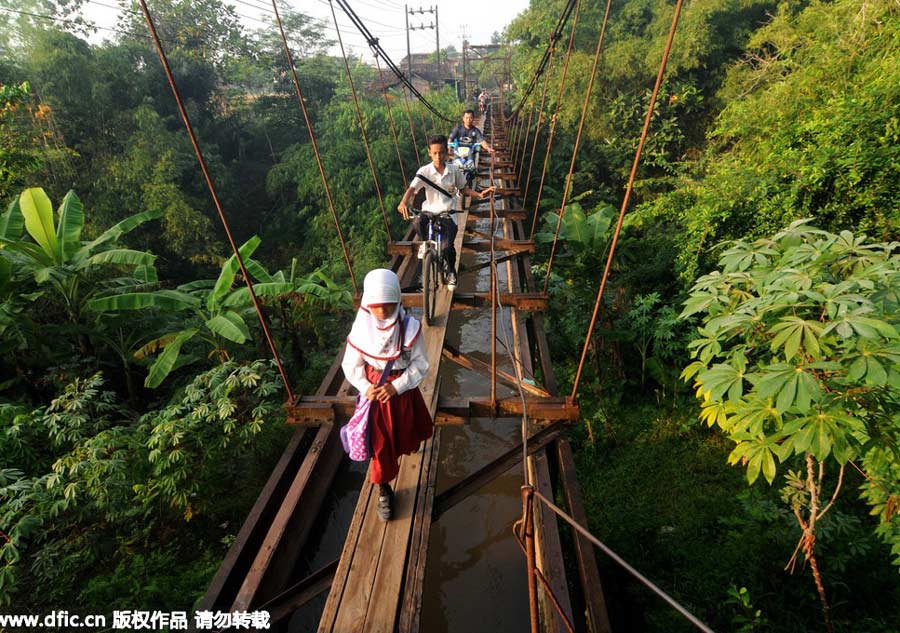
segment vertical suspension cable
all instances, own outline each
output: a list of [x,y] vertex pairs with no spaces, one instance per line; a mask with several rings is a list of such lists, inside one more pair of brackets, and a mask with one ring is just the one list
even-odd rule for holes
[[533,240],[537,222],[543,187],[544,185],[556,129],[568,68],[578,22],[581,4],[581,0],[576,0],[575,12],[566,55],[553,115],[551,118],[546,150],[542,170],[540,183],[537,195],[529,240]]
[[579,149],[594,81],[598,66],[611,6],[611,0],[607,0],[605,12],[598,40],[592,69],[585,95],[580,121],[575,140],[569,171],[564,184],[562,200],[554,239],[552,245],[543,291],[546,293],[548,289],[552,265],[567,200],[572,184],[572,179]]
[[546,68],[540,103],[532,147],[529,158],[529,167],[525,181],[524,194],[522,200],[522,207],[527,206],[527,199],[534,161],[534,156],[536,152],[539,135],[542,123],[546,96],[552,64],[555,52],[557,39],[554,34],[553,41],[551,44],[549,60]]
[[249,294],[259,319],[265,337],[286,390],[289,401],[293,401],[294,397],[278,351],[273,338],[270,332],[258,298],[253,287],[252,279],[244,264],[244,260],[231,233],[230,226],[225,215],[209,172],[204,156],[200,147],[176,84],[167,58],[154,23],[145,0],[139,0],[143,14],[148,25],[156,49],[196,156],[216,209],[237,263],[248,289]]
[[414,152],[417,162],[420,161],[420,154],[419,156],[420,148],[415,133],[409,102],[405,89],[401,88],[401,92],[403,96],[403,100],[408,121],[412,143],[414,148]]
[[346,263],[354,290],[354,294],[359,294],[358,288],[343,235],[335,208],[321,157],[319,153],[314,130],[304,101],[295,66],[277,6],[276,0],[271,0],[283,44],[283,48],[286,56],[297,96],[306,124],[325,192],[330,212],[333,218]]
[[682,6],[684,0],[677,0],[671,25],[663,55],[643,126],[641,135],[630,173],[601,281],[583,349],[573,385],[571,397],[576,397],[587,352],[596,322],[602,297],[605,289],[622,226],[625,213],[629,202],[641,157],[642,151],[646,141],[658,94],[664,75]]
[[383,217],[384,225],[389,242],[393,242],[393,238],[382,195],[382,193],[373,159],[371,153],[364,122],[359,105],[354,82],[342,41],[342,37],[336,14],[332,0],[329,0],[329,4],[333,18],[338,41],[347,75],[359,126],[360,127],[361,137],[375,187],[381,213]]
[[409,181],[407,180],[406,173],[399,145],[398,137],[387,92],[383,74],[377,52],[373,51],[375,57],[376,65],[379,75],[382,93],[385,101],[390,127],[392,134],[393,140],[397,154],[398,162],[402,176],[404,190],[408,185]]
[[524,141],[521,147],[521,151],[517,160],[517,186],[521,188],[521,183],[524,172],[525,159],[525,155],[530,137],[531,129],[531,124],[535,108],[535,104],[533,100],[530,105],[528,122],[525,128]]

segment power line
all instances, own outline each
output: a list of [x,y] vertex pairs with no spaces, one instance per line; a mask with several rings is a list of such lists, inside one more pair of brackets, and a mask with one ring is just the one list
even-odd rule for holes
[[442,120],[449,122],[455,121],[447,117],[440,112],[420,93],[406,76],[400,70],[380,45],[378,38],[373,37],[368,28],[348,4],[346,0],[337,0],[338,4],[344,12],[351,20],[357,28],[365,37],[370,47],[375,54],[383,59],[389,68],[416,98],[432,113]]

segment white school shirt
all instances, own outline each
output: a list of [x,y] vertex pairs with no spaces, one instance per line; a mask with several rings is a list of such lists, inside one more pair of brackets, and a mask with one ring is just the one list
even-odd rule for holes
[[[447,162],[443,174],[439,173],[432,162],[419,168],[410,185],[415,192],[425,188],[426,199],[422,207],[423,211],[434,213],[451,210],[460,191],[467,187],[467,181],[464,173],[453,162]],[[420,179],[420,175],[443,189],[455,197],[449,198]]]
[[[403,374],[397,377],[392,383],[398,395],[416,387],[423,381],[428,372],[429,364],[424,345],[424,334],[420,331],[410,350],[408,362],[403,354],[394,361],[393,370],[405,370]],[[388,362],[364,356],[357,350],[348,344],[342,361],[342,368],[346,378],[361,394],[365,394],[372,383],[366,378],[365,364],[369,364],[377,370],[383,370]]]

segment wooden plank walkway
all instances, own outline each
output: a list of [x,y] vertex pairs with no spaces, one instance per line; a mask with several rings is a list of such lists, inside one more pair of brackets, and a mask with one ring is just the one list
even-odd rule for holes
[[[339,366],[343,353],[341,349],[315,396],[296,399],[297,411],[308,411],[310,417],[293,422],[318,426],[297,429],[200,605],[207,609],[248,610],[272,604],[273,617],[283,618],[331,585],[318,628],[319,633],[386,632],[418,633],[431,526],[444,510],[434,511],[436,477],[441,440],[440,425],[420,452],[402,458],[395,488],[394,520],[384,523],[376,517],[377,489],[365,479],[340,557],[296,583],[294,567],[342,458],[337,434],[355,391],[344,378]],[[533,247],[522,224],[529,211],[515,207],[505,198],[496,201],[496,225],[487,233],[465,229],[490,215],[486,203],[468,209],[458,217],[460,229],[455,242],[457,252],[490,250],[490,239],[493,232],[498,265],[506,266],[506,287],[501,292],[503,309],[510,315],[515,359],[536,382],[526,389],[533,419],[548,422],[577,416],[577,406],[567,399],[558,398],[541,313],[548,298],[537,290],[529,266]],[[420,387],[434,417],[441,406],[441,423],[465,423],[470,415],[518,416],[522,408],[518,397],[502,399],[496,409],[486,401],[463,398],[450,401],[440,398],[440,367],[443,357],[483,374],[491,367],[447,350],[443,345],[451,309],[466,305],[491,306],[490,293],[455,294],[442,287],[437,298],[437,317],[433,326],[422,324],[430,370]],[[561,491],[573,516],[585,517],[569,448],[559,437],[562,427],[556,427],[532,453],[527,464],[542,493],[551,499]],[[537,563],[569,620],[573,620],[573,602],[566,577],[556,516],[536,505]],[[605,633],[609,627],[592,548],[582,539],[577,539],[576,558],[583,594],[579,594],[585,615],[577,614],[595,632]],[[414,289],[419,272],[411,226],[401,241],[389,246],[390,268],[399,274],[402,288]],[[544,589],[538,590],[542,631],[557,633],[566,629]],[[514,174],[495,172],[495,184],[512,193],[517,186]],[[553,491],[550,462],[558,465],[561,488]],[[416,305],[417,294],[404,293],[404,304]],[[514,384],[514,375],[505,371],[498,380]],[[542,436],[537,421],[528,432]],[[478,480],[489,481],[494,475],[486,473]],[[527,596],[523,596],[522,608],[528,610]]]
[[[399,474],[395,482],[394,517],[390,522],[381,522],[375,514],[377,488],[367,484],[360,496],[335,576],[318,629],[319,633],[332,632],[393,631],[399,618],[408,623],[417,618],[410,612],[418,608],[419,601],[404,600],[405,596],[401,590],[408,575],[413,582],[418,576],[417,566],[425,561],[431,521],[430,505],[434,494],[432,466],[435,462],[440,442],[440,429],[436,427],[434,437],[425,443],[421,452],[401,457]],[[431,327],[423,323],[423,332],[430,369],[420,388],[432,414],[436,415],[439,387],[439,368],[453,293],[443,286],[439,290],[436,305],[437,318]],[[462,251],[464,231],[459,231],[454,244],[458,253]],[[460,227],[466,225],[468,210],[459,216]],[[407,252],[406,258],[413,259],[412,252]],[[411,562],[407,573],[407,560]]]

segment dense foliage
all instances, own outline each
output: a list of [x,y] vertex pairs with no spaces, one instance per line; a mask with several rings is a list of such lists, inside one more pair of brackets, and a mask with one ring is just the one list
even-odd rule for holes
[[[900,10],[893,0],[780,3],[773,0],[697,0],[686,3],[618,247],[579,394],[586,426],[575,434],[579,471],[593,531],[718,630],[791,632],[821,628],[824,603],[836,629],[876,632],[899,630],[900,578],[890,562],[900,557],[900,461],[898,457],[897,242],[900,237]],[[82,1],[21,0],[16,11],[0,12],[0,604],[24,613],[77,602],[83,610],[187,608],[203,592],[284,443],[279,404],[284,396],[243,282],[255,284],[296,392],[318,384],[348,322],[351,286],[319,171],[276,32],[248,28],[234,8],[218,0],[157,0],[154,16],[251,280],[239,274],[138,8],[125,3],[119,28],[100,43],[77,15]],[[551,114],[560,107],[536,225],[535,279],[549,284],[548,330],[560,383],[571,383],[673,11],[669,0],[614,2],[573,178],[566,178],[605,3],[581,2],[572,58],[558,105],[565,37],[548,72],[547,100],[525,207],[534,208]],[[342,63],[321,23],[284,6],[283,18],[356,278],[384,260],[385,228]],[[400,141],[396,148],[377,70],[361,59],[349,59],[392,235],[406,231],[394,210],[429,133],[447,130],[414,102],[408,120],[400,91],[389,89],[387,100]],[[494,39],[512,45],[514,83],[528,83],[564,1],[536,1]],[[611,568],[605,568],[616,629],[688,631],[678,615]],[[461,106],[448,88],[428,97],[448,114]],[[485,61],[478,80],[496,87],[503,63]],[[561,215],[561,241],[548,271],[550,243]],[[686,366],[700,401],[679,375]],[[540,88],[522,108],[523,116],[540,98]]]

